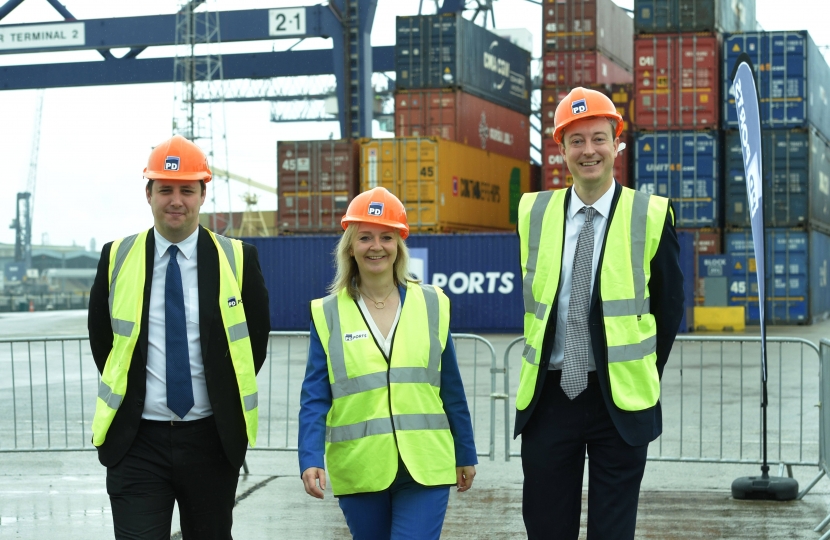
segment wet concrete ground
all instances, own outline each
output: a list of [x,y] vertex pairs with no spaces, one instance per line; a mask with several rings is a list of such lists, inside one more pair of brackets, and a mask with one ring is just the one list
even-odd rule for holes
[[[637,539],[818,539],[821,535],[812,530],[830,511],[830,480],[824,478],[802,501],[784,502],[736,501],[730,497],[730,483],[737,477],[758,475],[758,465],[652,462],[647,465],[640,501]],[[0,538],[31,539],[51,538],[72,539],[112,538],[112,523],[109,502],[105,489],[105,469],[99,465],[94,451],[82,452],[0,453]],[[350,537],[335,498],[329,495],[322,502],[305,495],[297,468],[296,452],[257,451],[247,454],[251,473],[240,478],[233,536],[238,539],[337,539]],[[521,515],[521,464],[517,457],[505,463],[502,438],[497,439],[497,460],[481,462],[473,489],[463,494],[452,493],[442,536],[449,539],[502,539],[525,538]],[[0,316],[0,336],[70,335],[85,334],[86,313],[79,312]],[[803,337],[817,343],[823,337],[830,337],[830,322],[810,327],[774,327],[769,334]],[[794,475],[803,488],[818,473],[816,467],[794,467]],[[512,336],[487,336],[501,352]],[[175,513],[172,538],[181,538]],[[583,526],[586,516],[586,490],[583,494]],[[812,441],[817,437],[817,426],[810,426]],[[518,450],[519,442],[513,442],[513,451]]]

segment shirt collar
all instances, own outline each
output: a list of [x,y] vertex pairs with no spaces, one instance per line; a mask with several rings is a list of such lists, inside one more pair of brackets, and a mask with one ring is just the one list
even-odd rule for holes
[[[612,182],[608,189],[592,206],[598,214],[607,219],[609,215],[614,194],[616,182]],[[571,220],[580,211],[585,204],[578,196],[575,189],[572,189],[568,212],[568,216]]]
[[[196,249],[199,231],[199,226],[193,233],[184,240],[176,244],[179,250],[184,257],[189,260]],[[162,258],[172,243],[164,237],[154,228],[155,244],[158,255]]]

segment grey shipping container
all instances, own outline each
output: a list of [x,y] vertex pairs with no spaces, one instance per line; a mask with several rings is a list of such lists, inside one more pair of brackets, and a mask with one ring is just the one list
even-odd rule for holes
[[[830,143],[815,128],[787,130],[762,130],[762,164],[764,211],[765,224],[769,227],[802,227],[808,225],[825,232],[830,232]],[[749,227],[749,217],[747,209],[747,194],[743,158],[739,133],[733,130],[725,135],[725,218],[727,227]]]
[[[472,234],[463,235],[425,234],[411,235],[406,242],[411,255],[410,270],[424,282],[440,286],[451,299],[451,317],[450,328],[452,332],[501,333],[521,333],[524,310],[522,296],[521,270],[518,257],[519,243],[516,233]],[[257,247],[266,285],[269,291],[271,324],[273,330],[308,330],[310,323],[309,301],[327,295],[326,288],[334,276],[334,263],[332,254],[340,235],[303,236],[296,235],[267,238],[250,238],[244,239]]]
[[632,72],[633,60],[633,22],[628,13],[611,0],[565,0],[545,3],[543,9],[544,52],[587,51],[598,51],[626,69]]
[[746,52],[750,57],[755,69],[755,78],[760,101],[761,128],[787,129],[812,125],[826,136],[830,137],[830,102],[827,97],[830,92],[830,68],[824,56],[806,31],[784,31],[780,32],[753,32],[723,35],[723,100],[724,112],[721,116],[725,129],[738,129],[738,121],[732,82],[729,77],[740,54]]
[[756,31],[756,0],[634,0],[634,25],[636,33],[716,32]]
[[431,88],[459,88],[469,93],[527,115],[530,114],[530,52],[456,14],[396,17],[396,86],[397,90]]

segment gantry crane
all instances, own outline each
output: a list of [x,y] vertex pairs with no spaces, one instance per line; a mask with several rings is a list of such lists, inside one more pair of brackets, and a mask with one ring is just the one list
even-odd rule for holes
[[16,216],[10,227],[15,230],[15,261],[23,264],[26,271],[31,267],[32,257],[32,220],[37,173],[40,132],[44,92],[41,88],[37,95],[31,151],[28,177],[25,191],[18,193],[16,201]]

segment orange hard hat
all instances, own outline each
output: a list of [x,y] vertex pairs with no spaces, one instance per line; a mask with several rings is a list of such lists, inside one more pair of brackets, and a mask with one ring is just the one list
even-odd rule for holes
[[359,194],[351,201],[344,216],[341,220],[341,224],[344,230],[352,223],[373,223],[383,225],[397,229],[402,239],[406,239],[410,233],[405,208],[399,199],[383,187],[377,187]]
[[144,179],[153,180],[193,181],[201,180],[208,183],[212,177],[205,154],[197,145],[180,135],[176,135],[171,138],[155,146],[151,152],[147,165],[143,172]]
[[554,120],[555,125],[553,136],[554,142],[561,143],[563,129],[570,124],[579,120],[596,117],[606,117],[617,121],[615,137],[619,137],[624,128],[623,119],[610,99],[601,92],[580,87],[576,87],[560,102],[555,111]]

